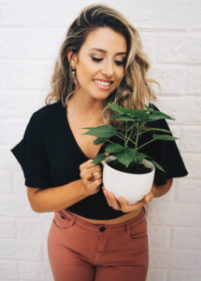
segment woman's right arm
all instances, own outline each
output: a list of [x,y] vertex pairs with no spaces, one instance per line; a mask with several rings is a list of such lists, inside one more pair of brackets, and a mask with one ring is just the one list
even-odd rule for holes
[[[49,188],[42,190],[37,188],[27,187],[27,192],[29,201],[33,211],[38,213],[49,212],[54,212],[65,209],[87,197],[96,193],[100,190],[100,185],[102,182],[102,176],[101,167],[99,164],[91,163],[94,159],[90,159],[80,165],[80,175],[81,179],[76,180],[64,185],[56,187]],[[90,181],[93,179],[94,177],[94,181]]]
[[88,190],[81,179],[74,181],[64,185],[52,188],[48,188],[44,190],[27,187],[27,191],[30,204],[32,208],[32,210],[38,213],[49,212],[54,212],[65,209],[90,195],[89,191]]

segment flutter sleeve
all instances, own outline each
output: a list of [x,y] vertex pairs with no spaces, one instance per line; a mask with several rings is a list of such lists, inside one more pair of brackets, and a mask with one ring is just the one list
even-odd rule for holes
[[[154,153],[151,157],[168,173],[165,173],[159,169],[157,168],[156,167],[155,175],[155,179],[154,179],[157,185],[163,185],[167,183],[167,179],[172,178],[179,177],[183,177],[188,175],[188,172],[185,166],[181,155],[176,142],[175,140],[168,141],[164,140],[155,140],[153,141],[154,147]],[[158,128],[167,130],[171,131],[166,120],[167,119],[160,119],[155,122],[155,127]],[[172,137],[172,133],[168,133],[160,131],[155,131],[155,134],[164,134],[171,135]],[[159,110],[156,106],[152,104],[153,109],[159,111]]]
[[51,179],[50,178],[49,167],[49,163],[44,145],[43,139],[43,135],[42,126],[40,120],[40,111],[33,113],[27,126],[22,140],[15,146],[11,150],[11,151],[18,161],[23,171],[25,179],[25,186],[36,188],[44,189],[49,187]]

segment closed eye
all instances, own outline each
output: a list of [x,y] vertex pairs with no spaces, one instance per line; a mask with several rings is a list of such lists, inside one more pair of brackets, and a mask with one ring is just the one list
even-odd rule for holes
[[[102,61],[104,59],[99,58],[91,57],[92,60],[98,62]],[[125,61],[115,61],[117,65],[124,65],[125,63]]]

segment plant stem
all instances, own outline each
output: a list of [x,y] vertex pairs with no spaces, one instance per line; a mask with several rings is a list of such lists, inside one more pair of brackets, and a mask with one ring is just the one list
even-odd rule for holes
[[[133,125],[128,129],[129,131],[131,127],[132,129],[130,133],[129,138],[129,140],[131,135],[132,135],[133,130],[136,125],[136,124]],[[126,145],[128,143],[128,139],[127,138],[127,142]]]
[[138,134],[141,135],[142,135],[142,134],[147,132],[151,130],[145,130],[142,132]]
[[138,139],[139,133],[138,135],[139,130],[138,123],[137,121],[137,131],[136,138],[135,149],[137,152],[137,147]]
[[[116,133],[115,135],[120,138],[123,139],[125,139],[125,135],[124,135],[121,133]],[[135,144],[135,142],[131,139],[128,137],[126,137],[126,138]]]
[[136,124],[134,123],[128,130],[129,131],[133,126],[134,128]]
[[140,149],[142,147],[155,140],[156,139],[152,139],[152,140],[142,145],[137,149]]
[[[126,138],[127,138],[127,121],[126,121],[126,132],[125,132],[126,138],[124,139],[124,147],[125,147],[127,142],[126,142]],[[127,141],[128,141],[128,140]]]

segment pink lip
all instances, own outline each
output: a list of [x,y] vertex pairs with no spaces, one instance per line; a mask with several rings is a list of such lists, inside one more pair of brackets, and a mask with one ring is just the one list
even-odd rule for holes
[[109,84],[111,85],[106,86],[99,84],[92,80],[96,86],[102,89],[106,89],[104,90],[110,89],[113,83]]

